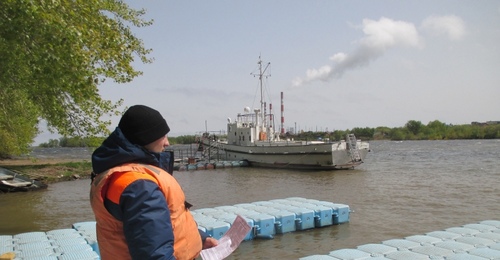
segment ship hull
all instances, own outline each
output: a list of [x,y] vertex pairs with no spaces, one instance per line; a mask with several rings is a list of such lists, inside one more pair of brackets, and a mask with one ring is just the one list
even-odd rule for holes
[[217,154],[227,160],[244,160],[249,162],[250,166],[272,168],[284,168],[306,170],[328,170],[351,169],[362,164],[369,150],[368,143],[358,141],[358,148],[359,159],[353,160],[350,152],[346,146],[345,142],[307,144],[301,143],[290,143],[284,142],[280,143],[272,142],[261,142],[251,146],[244,146],[221,143],[218,147],[223,151]]

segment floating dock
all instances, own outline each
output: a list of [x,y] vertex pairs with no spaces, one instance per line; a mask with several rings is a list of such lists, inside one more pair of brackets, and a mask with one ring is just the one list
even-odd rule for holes
[[300,258],[300,260],[373,260],[389,259],[398,260],[442,259],[451,260],[475,260],[500,259],[500,221],[492,220],[486,220],[478,223],[469,224],[459,227],[454,227],[439,231],[430,232],[423,235],[415,235],[407,237],[403,239],[393,239],[384,241],[380,244],[367,244],[359,246],[355,249],[343,249],[332,251],[327,255],[316,255]]
[[199,162],[184,163],[180,162],[176,163],[174,163],[174,170],[179,171],[183,171],[204,170],[218,169],[225,168],[242,167],[246,167],[249,165],[247,161],[197,161]]
[[[276,234],[281,234],[348,222],[350,210],[348,205],[340,204],[297,197],[292,198],[263,201],[211,208],[198,209],[192,211],[194,217],[198,224],[200,229],[204,230],[213,237],[219,239],[227,232],[238,214],[242,216],[252,228],[244,240],[250,240],[260,238],[271,238]],[[30,232],[13,235],[0,235],[0,256],[4,254],[15,254],[15,259],[32,260],[89,260],[100,259],[95,227],[96,221],[74,223],[72,228],[54,230],[46,232]]]
[[199,209],[191,211],[200,228],[216,239],[220,239],[230,227],[237,215],[242,216],[252,228],[246,236],[244,240],[250,240],[258,238],[272,238],[274,235],[297,231],[345,223],[349,221],[350,209],[348,205],[297,197],[290,197],[292,198],[269,200],[271,201],[261,201],[250,203],[237,204],[232,206],[223,206],[212,208]]
[[63,229],[59,229],[46,232],[28,232],[15,235],[0,235],[0,256],[4,255],[8,256],[13,255],[15,260],[19,259],[26,260],[89,260],[100,259],[99,251],[96,237],[95,222],[83,222],[73,224],[73,228]]
[[[199,226],[213,237],[219,239],[227,232],[237,215],[242,216],[253,229],[246,235],[245,240],[250,240],[262,238],[271,238],[275,235],[340,224],[350,221],[350,209],[348,205],[297,197],[291,197],[284,199],[279,199],[193,210],[193,215]],[[412,259],[434,259],[471,260],[500,259],[500,221],[494,220],[486,220],[481,222],[432,232],[422,235],[409,236],[403,239],[395,239],[384,241],[380,244],[368,244],[359,246],[354,249],[343,249],[332,251],[326,255],[313,255],[300,258],[302,260],[332,260],[391,259],[395,260]],[[54,230],[46,232],[30,232],[13,235],[0,235],[0,256],[7,254],[16,255],[13,259],[34,260],[89,260],[100,259],[95,227],[95,221],[74,223],[71,228]]]

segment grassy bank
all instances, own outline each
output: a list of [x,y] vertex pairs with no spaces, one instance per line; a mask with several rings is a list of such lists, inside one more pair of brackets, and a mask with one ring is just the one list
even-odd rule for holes
[[45,161],[19,160],[2,160],[0,163],[0,167],[2,167],[17,172],[18,174],[23,175],[32,179],[38,180],[46,184],[63,181],[67,181],[84,178],[89,178],[92,170],[90,161],[78,161],[56,160]]

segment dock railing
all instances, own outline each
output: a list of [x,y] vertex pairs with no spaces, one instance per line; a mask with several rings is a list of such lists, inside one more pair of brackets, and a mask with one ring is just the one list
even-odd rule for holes
[[203,159],[202,152],[198,150],[198,145],[197,143],[193,143],[191,144],[173,145],[169,146],[166,150],[174,152],[174,156],[176,161],[186,161],[190,159],[188,158],[193,158],[199,160]]

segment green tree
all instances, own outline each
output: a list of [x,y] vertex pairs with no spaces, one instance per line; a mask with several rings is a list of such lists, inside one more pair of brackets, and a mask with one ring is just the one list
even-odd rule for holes
[[367,127],[361,128],[356,127],[352,129],[352,133],[355,134],[356,137],[366,139],[372,139],[374,135],[376,129]]
[[405,126],[408,130],[410,132],[414,135],[418,135],[419,131],[420,132],[424,125],[420,122],[422,121],[410,120],[405,125]]
[[375,127],[373,137],[375,140],[379,140],[388,138],[390,134],[391,130],[391,128],[383,126],[380,126],[376,128]]
[[47,148],[52,147],[57,147],[61,146],[59,144],[59,140],[57,139],[48,139],[50,140],[46,143],[42,143],[38,146]]
[[391,140],[397,140],[397,141],[401,140],[405,140],[405,134],[403,129],[401,128],[393,128],[390,133]]
[[490,125],[492,126],[487,126],[485,130],[485,138],[490,139],[500,138],[500,125]]
[[26,98],[26,93],[17,89],[12,89],[4,88],[0,83],[0,158],[5,158],[10,155],[19,154],[26,152],[34,137],[38,134],[38,130],[32,126],[39,124],[35,114],[36,108],[33,104],[23,102],[23,98]]
[[346,131],[338,130],[334,130],[331,134],[332,138],[331,139],[332,141],[337,140],[337,141],[339,140],[343,140],[345,137]]
[[436,120],[429,122],[427,125],[425,135],[426,135],[428,139],[439,140],[444,138],[446,134],[446,129],[447,129],[446,125],[438,120]]
[[0,6],[0,99],[4,107],[0,116],[0,141],[3,145],[0,154],[19,154],[26,151],[38,132],[38,119],[45,119],[50,131],[55,131],[64,136],[87,136],[107,134],[110,120],[101,120],[103,116],[118,115],[122,100],[115,102],[102,99],[98,92],[98,86],[108,78],[117,83],[129,82],[143,73],[132,68],[134,60],[138,59],[145,64],[153,61],[147,57],[151,50],[145,48],[143,42],[132,34],[131,27],[149,26],[153,22],[142,20],[145,10],[134,10],[120,0],[61,0],[55,1],[33,0],[1,0]]
[[171,145],[178,144],[189,144],[196,143],[196,136],[192,135],[182,135],[184,136],[172,137],[168,137],[169,141],[169,142]]

